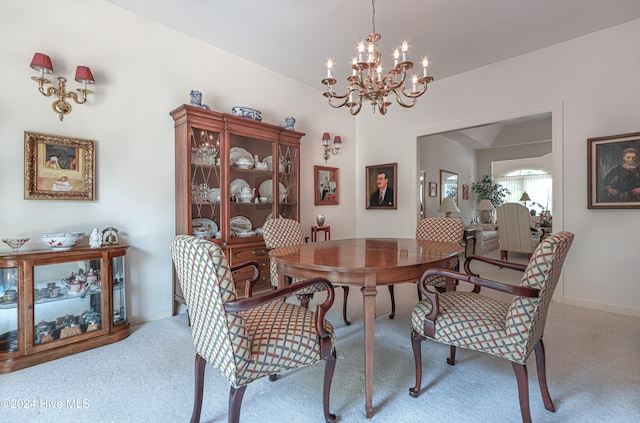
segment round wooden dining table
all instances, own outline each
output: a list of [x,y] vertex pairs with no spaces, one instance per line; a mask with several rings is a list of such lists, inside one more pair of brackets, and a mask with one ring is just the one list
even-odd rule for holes
[[457,264],[459,256],[464,253],[464,248],[459,244],[444,242],[399,238],[359,238],[335,240],[282,247],[271,250],[268,255],[277,263],[280,287],[286,286],[286,276],[294,276],[304,278],[323,277],[336,284],[360,286],[363,293],[364,325],[365,407],[366,417],[370,419],[373,415],[374,330],[377,287],[382,286],[417,281],[427,269],[436,267],[450,269]]

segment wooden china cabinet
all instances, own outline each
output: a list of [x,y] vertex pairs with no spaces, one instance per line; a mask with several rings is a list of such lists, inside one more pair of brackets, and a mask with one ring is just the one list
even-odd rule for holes
[[[231,266],[249,260],[256,260],[261,265],[261,278],[254,290],[258,292],[270,289],[269,260],[261,230],[266,220],[276,216],[299,220],[299,147],[303,133],[285,129],[279,126],[250,119],[188,105],[183,105],[170,112],[175,124],[176,234],[191,234],[208,239],[220,245]],[[173,315],[177,313],[180,304],[184,304],[183,294],[174,273],[173,292]],[[234,273],[238,293],[244,292],[244,282],[253,270]]]
[[97,248],[75,247],[66,251],[38,250],[15,254],[0,254],[0,356],[0,373],[6,373],[121,340],[131,333],[126,313],[125,278],[125,263],[126,245],[114,245]]

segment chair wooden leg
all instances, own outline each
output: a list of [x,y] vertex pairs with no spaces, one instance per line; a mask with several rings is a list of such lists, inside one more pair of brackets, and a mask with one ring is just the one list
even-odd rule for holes
[[324,375],[323,396],[323,407],[325,419],[326,423],[334,423],[336,420],[336,415],[331,413],[330,412],[330,393],[332,380],[336,364],[336,356],[334,351],[331,355],[325,358],[325,371]]
[[277,380],[278,379],[278,375],[276,374],[270,374],[269,377],[268,376],[270,382],[273,382]]
[[418,296],[419,301],[422,301],[423,297],[422,299],[422,294],[419,287],[419,283],[416,284],[417,288]]
[[389,316],[390,319],[394,319],[395,315],[395,299],[394,286],[392,285],[388,285],[389,292],[390,294],[392,311],[390,315]]
[[246,389],[246,385],[236,388],[232,386],[230,389],[229,402],[228,423],[239,423],[240,412],[242,400]]
[[349,287],[347,286],[342,286],[344,295],[343,306],[343,319],[346,326],[349,326],[351,323],[348,321],[347,316],[347,301],[349,293]]
[[511,362],[513,368],[516,375],[517,382],[518,388],[519,400],[521,411],[522,419],[523,423],[532,423],[530,412],[529,400],[528,381],[528,375],[526,365],[520,364],[515,362]]
[[450,356],[451,357],[447,358],[447,364],[452,365],[452,366],[455,365],[455,358],[456,350],[456,346],[452,345],[450,345]]
[[415,377],[415,386],[409,389],[409,395],[414,398],[418,397],[420,393],[421,385],[422,370],[421,359],[421,343],[425,338],[413,329],[411,331],[411,338],[413,351],[414,355],[415,369],[416,372]]
[[546,364],[545,351],[542,339],[535,345],[534,349],[536,357],[536,361],[539,385],[545,408],[549,411],[555,412],[555,408],[549,392],[547,383],[546,374]]
[[300,303],[301,306],[308,309],[310,300],[313,298],[313,294],[298,294],[297,297],[299,299]]
[[200,419],[201,414],[202,402],[203,398],[204,378],[205,371],[206,365],[206,360],[198,354],[196,354],[195,359],[195,382],[194,384],[195,388],[193,408],[192,414],[190,422],[193,423],[198,423]]
[[501,250],[501,260],[505,260],[504,261],[508,260],[508,252],[504,250]]

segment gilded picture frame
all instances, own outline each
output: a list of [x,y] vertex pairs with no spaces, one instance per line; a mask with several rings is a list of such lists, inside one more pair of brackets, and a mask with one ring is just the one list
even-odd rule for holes
[[636,132],[588,139],[587,162],[588,209],[635,209],[640,208],[640,132]]
[[[366,209],[397,209],[397,163],[385,164],[366,166]],[[378,180],[379,176],[381,184],[386,184],[386,189],[384,189],[384,195],[381,199],[378,185]]]
[[24,199],[63,200],[87,200],[91,201],[95,199],[95,141],[89,140],[24,131],[25,171]]
[[314,191],[315,205],[339,205],[339,168],[320,166],[314,166]]

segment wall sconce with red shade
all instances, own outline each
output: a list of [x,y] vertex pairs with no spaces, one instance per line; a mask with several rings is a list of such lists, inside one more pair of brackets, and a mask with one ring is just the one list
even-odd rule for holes
[[51,74],[54,72],[50,57],[41,53],[35,53],[30,65],[31,68],[39,71],[39,76],[34,76],[30,78],[39,83],[39,90],[44,96],[49,97],[54,95],[59,98],[52,103],[52,108],[59,116],[61,122],[65,115],[70,113],[71,109],[71,105],[65,100],[71,98],[76,104],[82,104],[86,102],[87,95],[94,92],[87,89],[87,84],[93,84],[95,81],[90,69],[85,66],[78,66],[76,70],[75,80],[82,83],[82,88],[75,89],[82,95],[80,96],[73,91],[69,92],[66,91],[66,78],[60,76],[57,78],[58,82],[58,88],[51,86],[45,89],[44,85],[52,82],[44,77],[44,73]]
[[342,142],[340,136],[334,136],[333,146],[330,145],[330,133],[324,133],[322,138],[322,142],[324,150],[323,156],[326,164],[329,157],[330,157],[330,153],[334,155],[337,155],[341,147]]

